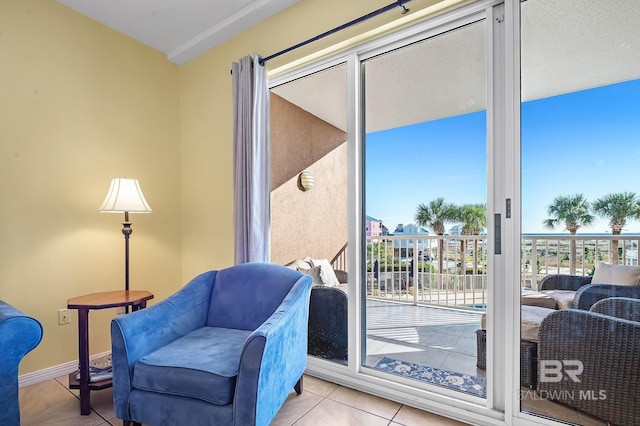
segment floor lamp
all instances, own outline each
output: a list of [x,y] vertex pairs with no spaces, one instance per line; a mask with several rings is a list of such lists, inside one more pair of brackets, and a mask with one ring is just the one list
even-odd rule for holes
[[125,290],[129,291],[129,238],[132,232],[131,223],[129,220],[129,213],[149,213],[153,212],[145,199],[137,179],[121,178],[113,178],[108,193],[99,211],[110,213],[124,213],[124,219],[122,231],[125,239]]

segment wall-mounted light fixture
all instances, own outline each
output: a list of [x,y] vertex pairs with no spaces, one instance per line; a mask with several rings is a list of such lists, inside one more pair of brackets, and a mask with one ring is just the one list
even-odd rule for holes
[[309,172],[308,171],[304,171],[299,175],[298,179],[298,183],[299,187],[302,191],[307,191],[311,190],[315,182],[314,176]]

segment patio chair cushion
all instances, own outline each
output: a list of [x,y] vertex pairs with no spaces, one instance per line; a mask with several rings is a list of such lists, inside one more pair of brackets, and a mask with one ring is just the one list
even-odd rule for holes
[[338,279],[328,259],[311,259],[311,263],[312,267],[320,267],[320,276],[324,285],[329,286],[334,286],[339,284]]
[[629,285],[640,285],[640,266],[620,265],[613,264],[602,262],[597,262],[592,280],[591,282],[595,284],[606,284]]
[[557,304],[555,299],[544,293],[539,292],[531,289],[522,289],[521,298],[521,304],[524,305],[535,306],[542,307],[550,309],[555,309]]
[[307,261],[302,259],[297,259],[285,265],[291,269],[299,271],[311,268],[311,264]]
[[555,300],[557,309],[563,309],[572,308],[576,292],[571,290],[542,290],[541,293],[545,294]]
[[335,271],[328,259],[314,259],[308,256],[302,259],[297,259],[285,265],[291,269],[293,269],[312,277],[314,286],[321,285],[331,287],[347,282],[346,272],[342,271]]
[[186,335],[140,359],[136,364],[134,370],[133,384],[135,388],[165,394],[195,398],[219,405],[226,405],[233,401],[242,348],[251,331],[211,327],[203,327]]
[[312,286],[323,286],[324,284],[321,277],[321,268],[319,266],[307,269],[302,268],[297,270],[305,275],[309,275],[312,279]]
[[[521,340],[531,341],[537,343],[539,340],[538,333],[540,324],[543,319],[552,312],[555,310],[553,309],[535,306],[525,305],[521,309]],[[486,314],[483,314],[481,318],[481,328],[486,331]]]

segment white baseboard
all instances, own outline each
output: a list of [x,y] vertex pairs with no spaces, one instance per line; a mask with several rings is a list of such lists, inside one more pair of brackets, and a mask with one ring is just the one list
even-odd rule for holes
[[[45,369],[21,375],[18,378],[19,387],[22,387],[34,384],[66,375],[75,371],[78,369],[78,360],[74,360],[69,362],[50,367]],[[103,353],[97,354],[90,357],[91,360],[103,357],[110,354],[110,350]]]

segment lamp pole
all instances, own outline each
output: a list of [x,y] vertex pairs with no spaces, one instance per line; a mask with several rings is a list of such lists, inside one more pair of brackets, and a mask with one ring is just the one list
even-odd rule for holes
[[124,236],[125,242],[125,290],[128,291],[129,289],[129,238],[132,232],[131,223],[129,220],[129,211],[124,211],[125,219],[122,225],[123,225],[122,232]]

